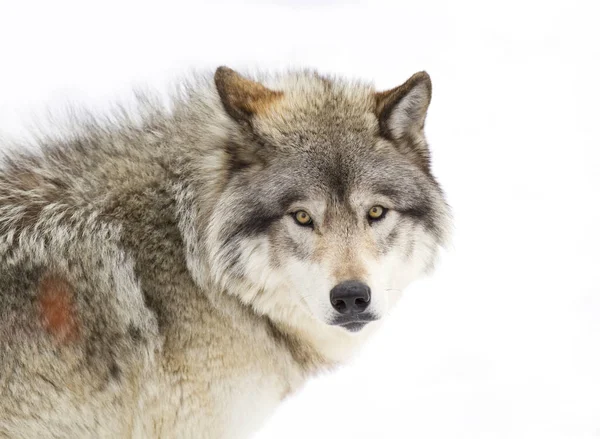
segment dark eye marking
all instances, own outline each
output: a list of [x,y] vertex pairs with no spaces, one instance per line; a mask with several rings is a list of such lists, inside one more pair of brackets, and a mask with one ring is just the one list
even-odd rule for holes
[[431,210],[430,206],[424,205],[419,205],[410,207],[398,209],[398,212],[403,215],[417,219],[422,219],[428,216]]

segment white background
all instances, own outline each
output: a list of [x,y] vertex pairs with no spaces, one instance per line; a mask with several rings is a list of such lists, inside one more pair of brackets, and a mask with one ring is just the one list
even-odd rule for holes
[[309,0],[244,3],[167,2],[7,0],[0,2],[0,133],[23,136],[34,117],[62,110],[68,102],[85,103],[101,110],[113,101],[127,99],[132,86],[143,84],[160,87],[189,67],[280,68],[307,66],[374,81],[380,89],[396,86],[422,68],[433,76],[434,95],[426,128],[433,152],[433,169],[446,191],[456,218],[455,240],[433,276],[411,286],[385,326],[352,364],[333,374],[314,380],[279,409],[257,439],[331,438],[460,438],[600,438],[600,84],[600,4],[596,1],[438,2],[434,1],[352,2]]

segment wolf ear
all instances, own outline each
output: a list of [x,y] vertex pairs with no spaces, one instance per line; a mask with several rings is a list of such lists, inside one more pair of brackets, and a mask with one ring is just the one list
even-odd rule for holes
[[403,84],[393,89],[382,92],[375,93],[375,112],[379,121],[380,131],[383,136],[396,142],[404,153],[413,158],[415,162],[425,169],[429,169],[429,151],[424,134],[424,126],[427,110],[431,100],[432,88],[431,80],[428,74],[423,71],[415,74]]
[[403,84],[393,89],[376,93],[375,96],[376,106],[375,111],[378,118],[381,130],[384,135],[394,140],[399,140],[406,135],[417,134],[423,130],[426,113],[431,99],[432,87],[431,81],[429,75],[423,71],[415,74]]
[[267,88],[261,84],[244,77],[228,67],[222,66],[216,70],[214,77],[215,84],[221,100],[228,114],[237,121],[243,123],[250,123],[252,116],[263,112],[277,99],[283,95],[281,91],[274,91]]

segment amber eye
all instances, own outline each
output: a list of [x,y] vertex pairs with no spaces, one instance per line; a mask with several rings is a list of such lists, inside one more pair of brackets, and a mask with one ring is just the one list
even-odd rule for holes
[[388,210],[383,207],[378,205],[377,206],[373,206],[368,212],[368,216],[370,220],[378,220],[383,219],[384,216],[387,211]]
[[312,219],[309,214],[305,211],[300,210],[302,211],[298,211],[293,214],[295,220],[299,225],[304,226],[310,226],[312,223]]

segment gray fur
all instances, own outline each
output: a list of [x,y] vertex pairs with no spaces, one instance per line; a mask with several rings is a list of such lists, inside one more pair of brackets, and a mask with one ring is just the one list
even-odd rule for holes
[[[370,85],[323,77],[308,71],[261,78],[262,86],[221,68],[216,77],[199,75],[181,84],[166,109],[141,97],[138,121],[123,112],[118,123],[102,123],[89,118],[61,139],[45,139],[39,153],[9,153],[0,174],[0,437],[181,437],[226,438],[247,437],[285,396],[298,389],[307,378],[340,362],[363,342],[364,335],[348,334],[314,311],[319,304],[310,297],[328,293],[330,285],[317,292],[307,283],[305,296],[288,277],[290,266],[328,267],[327,283],[370,274],[362,253],[376,261],[397,250],[407,265],[416,254],[429,267],[447,234],[448,212],[439,187],[429,169],[423,132],[424,108],[418,87],[406,89],[421,107],[414,109],[398,91],[385,96],[386,106]],[[390,200],[393,217],[386,225],[369,225],[361,209],[378,196]],[[306,203],[316,213],[314,230],[295,228],[288,209],[295,203]],[[380,128],[399,118],[395,111],[410,115],[387,136]],[[256,404],[253,414],[239,419],[239,405]]]

